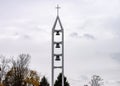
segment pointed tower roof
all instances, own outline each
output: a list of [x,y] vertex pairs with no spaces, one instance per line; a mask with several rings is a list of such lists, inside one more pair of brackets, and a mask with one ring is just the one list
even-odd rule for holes
[[56,8],[57,10],[57,16],[52,29],[55,30],[56,24],[57,26],[57,21],[59,24],[62,31],[63,29],[63,28],[59,15],[59,10],[60,8],[58,4]]

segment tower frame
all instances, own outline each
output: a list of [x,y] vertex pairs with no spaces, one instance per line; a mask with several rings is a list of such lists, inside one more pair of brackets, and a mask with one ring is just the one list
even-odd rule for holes
[[[54,86],[54,81],[55,73],[55,69],[58,70],[56,69],[61,69],[62,73],[62,86],[64,86],[64,31],[59,15],[59,11],[60,7],[57,5],[56,9],[57,7],[57,16],[52,29],[52,72],[51,76],[52,74],[51,78],[52,76],[51,85]],[[61,46],[60,51],[61,49],[61,54],[59,54],[55,54],[55,47],[56,43],[60,43],[58,44],[61,45]],[[61,62],[61,65],[57,66],[55,64],[56,61],[55,58],[56,55],[59,57],[60,55],[60,59],[63,59],[59,61]],[[58,31],[58,33],[62,33],[58,36],[62,36],[61,37],[61,41],[60,42],[56,42],[55,39],[55,38],[57,35],[54,34],[57,33],[57,32]],[[58,22],[60,26],[60,30],[57,30],[56,31],[56,27],[57,23]]]

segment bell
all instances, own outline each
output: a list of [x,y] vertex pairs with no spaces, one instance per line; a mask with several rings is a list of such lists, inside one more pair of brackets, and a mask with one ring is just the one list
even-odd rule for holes
[[59,61],[60,61],[60,56],[58,55],[56,55],[56,59],[54,60]]
[[60,35],[59,31],[56,31],[56,35]]
[[56,48],[60,48],[60,47],[59,43],[56,43]]

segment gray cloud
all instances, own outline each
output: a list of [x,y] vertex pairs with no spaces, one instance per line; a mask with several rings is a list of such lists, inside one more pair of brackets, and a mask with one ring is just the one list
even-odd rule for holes
[[22,38],[26,39],[30,39],[32,38],[28,35],[26,34],[22,36],[24,37]]
[[70,36],[73,37],[79,38],[79,36],[77,32],[73,32],[75,33],[71,33]]
[[115,53],[111,55],[113,59],[119,62],[120,62],[120,53]]
[[116,81],[116,82],[120,84],[120,81]]
[[88,33],[80,34],[79,34],[76,32],[70,34],[71,37],[80,38],[84,38],[89,40],[90,39],[95,40],[95,37],[92,35]]
[[92,35],[87,33],[82,36],[85,37],[87,39],[93,39],[94,41],[95,37]]
[[109,17],[104,21],[104,25],[103,25],[105,29],[112,32],[116,35],[120,37],[120,16],[118,15],[110,17]]

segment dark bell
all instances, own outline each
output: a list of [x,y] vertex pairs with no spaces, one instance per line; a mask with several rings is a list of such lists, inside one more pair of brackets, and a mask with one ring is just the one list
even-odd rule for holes
[[56,35],[60,35],[59,31],[56,31]]
[[56,43],[56,48],[60,48],[60,44],[58,43]]
[[56,55],[56,59],[54,60],[59,61],[60,61],[60,56],[58,55]]

